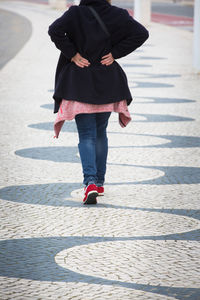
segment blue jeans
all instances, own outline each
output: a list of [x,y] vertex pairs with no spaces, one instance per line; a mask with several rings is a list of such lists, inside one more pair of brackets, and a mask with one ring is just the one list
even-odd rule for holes
[[109,111],[104,113],[80,114],[78,114],[75,118],[79,136],[79,144],[78,146],[82,164],[84,179],[83,183],[86,185],[94,183],[98,185],[103,185],[105,180],[106,166],[107,157],[108,151],[108,142],[106,130],[108,123],[109,118],[111,114]]

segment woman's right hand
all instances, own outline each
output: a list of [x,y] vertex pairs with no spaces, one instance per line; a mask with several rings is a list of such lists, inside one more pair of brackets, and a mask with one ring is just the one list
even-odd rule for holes
[[104,65],[108,66],[112,64],[115,60],[113,57],[112,53],[110,53],[102,57],[101,64]]
[[90,62],[86,59],[82,57],[78,52],[73,58],[72,56],[71,62],[73,62],[78,66],[82,68],[87,67],[90,65]]

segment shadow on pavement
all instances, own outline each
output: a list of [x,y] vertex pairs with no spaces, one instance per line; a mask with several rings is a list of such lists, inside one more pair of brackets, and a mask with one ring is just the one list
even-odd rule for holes
[[145,60],[166,60],[169,58],[163,57],[155,57],[143,56],[139,56],[138,59]]
[[138,67],[140,68],[143,67],[141,68],[145,67],[143,68],[148,67],[152,67],[152,65],[148,64],[137,64],[127,63],[123,63],[123,67],[126,68],[130,68],[128,67],[133,68],[137,68]]
[[[150,237],[135,237],[131,238],[109,237],[105,238],[99,237],[92,237],[74,236],[72,237],[60,237],[38,238],[16,239],[0,241],[0,276],[41,281],[60,282],[77,282],[109,286],[114,285],[131,289],[144,291],[156,294],[171,296],[181,300],[186,298],[193,299],[198,299],[200,293],[200,289],[196,288],[177,287],[163,286],[147,284],[139,284],[115,280],[104,279],[104,278],[77,273],[66,268],[63,268],[55,262],[55,255],[64,250],[77,246],[98,243],[103,243],[111,241],[118,241],[155,240],[160,239],[160,237],[148,236]],[[170,239],[174,240],[173,234]],[[162,239],[167,239],[164,235]]]
[[[180,98],[173,98],[155,97],[138,97],[137,95],[136,99],[142,99],[141,101],[137,101],[133,100],[135,102],[133,103],[156,104],[175,104],[188,103],[192,103],[196,102],[195,100]],[[52,104],[47,104],[41,105],[41,108],[52,110],[53,110],[54,106],[53,102]],[[49,90],[49,92],[53,93],[55,91],[53,90]],[[143,100],[146,99],[147,99],[147,101]]]
[[[49,206],[58,207],[82,207],[82,209],[89,209],[95,206],[86,206],[82,205],[82,200],[78,201],[71,196],[72,191],[82,188],[82,183],[49,183],[47,184],[40,184],[24,185],[10,186],[0,189],[0,195],[1,199],[14,202],[21,203]],[[135,207],[108,203],[103,202],[97,205],[95,208],[108,208],[138,211],[162,213],[166,214],[173,215],[183,216],[195,219],[200,220],[200,210],[192,209],[153,208]],[[170,234],[159,236],[155,236],[156,239],[163,239],[164,236],[166,240],[167,239],[171,239],[172,235],[175,237],[172,239],[195,240],[200,240],[200,235],[195,235],[196,230],[192,230],[187,232]],[[188,232],[193,234],[193,236],[187,236]],[[199,232],[199,229],[196,231]]]
[[[129,88],[134,88],[132,89],[139,88],[171,88],[175,86],[172,84],[161,83],[145,82],[135,81],[134,79],[130,79],[129,82]],[[134,85],[133,86],[130,84],[134,83]]]
[[179,116],[173,115],[169,115],[161,114],[163,115],[155,114],[145,114],[131,113],[131,115],[136,116],[140,116],[146,119],[147,120],[133,120],[133,122],[182,122],[195,121],[195,119],[186,117]]
[[[156,97],[138,97],[137,95],[137,99],[139,98],[139,99],[141,98],[143,100],[145,99],[150,100],[152,101],[138,101],[139,102],[134,101],[134,103],[138,103],[151,104],[167,104],[172,103],[170,104],[187,103],[191,103],[195,102],[197,101],[193,100],[178,98],[168,98]],[[46,106],[48,107],[43,107],[46,108],[53,109],[53,106],[48,106],[50,107]]]
[[[132,122],[138,122],[142,123],[151,122],[184,122],[195,121],[195,119],[187,117],[183,117],[174,115],[169,115],[149,114],[145,114],[131,113],[131,115],[136,116],[142,117],[144,119],[142,120],[133,120]],[[53,123],[51,122],[45,122],[47,123],[32,124],[28,125],[28,127],[37,129],[48,130],[53,130]],[[72,132],[76,132],[76,126],[74,121],[70,122],[68,122],[64,123],[68,125],[64,126],[63,125],[62,131]],[[114,122],[116,121],[112,121],[110,122]]]
[[28,185],[10,186],[0,189],[0,195],[1,199],[9,201],[22,203],[39,205],[52,206],[58,207],[61,206],[65,207],[72,206],[78,206],[82,205],[79,202],[73,201],[71,194],[72,191],[82,188],[82,183],[49,183],[47,184],[38,184]]
[[129,133],[109,132],[109,134],[118,134],[136,136],[142,136],[159,138],[168,140],[169,142],[164,143],[160,144],[152,145],[144,145],[136,146],[138,145],[128,146],[122,146],[110,147],[113,148],[189,148],[200,147],[200,137],[190,136],[184,136],[168,135],[164,135],[136,134]]
[[[195,184],[200,183],[200,168],[196,167],[169,166],[151,166],[141,165],[109,163],[108,161],[108,166],[114,166],[140,168],[156,170],[160,171],[164,173],[164,175],[159,177],[146,180],[137,181],[122,183],[113,183],[117,185],[126,184],[136,185],[135,184],[161,185],[176,184]],[[14,153],[21,157],[40,160],[44,160],[63,163],[80,163],[80,159],[78,156],[78,147],[37,147],[33,148],[30,148],[18,150]]]
[[177,78],[182,76],[179,74],[166,74],[162,73],[158,74],[148,73],[143,73],[133,72],[126,70],[128,75],[129,81],[130,82],[136,79],[140,79],[157,78]]
[[[108,147],[111,148],[187,148],[200,147],[200,137],[192,136],[188,136],[166,135],[159,135],[143,134],[139,134],[127,132],[122,132],[108,131],[108,134],[117,134],[122,135],[124,136],[129,135],[134,137],[135,136],[158,138],[168,140],[168,142],[165,141],[161,144],[140,145],[134,144],[130,146],[118,146]],[[41,130],[53,131],[53,123],[51,122],[45,122],[47,123],[43,123],[33,124],[29,125],[30,128]],[[64,126],[62,128],[62,132],[75,133],[77,133],[75,122],[65,122]]]

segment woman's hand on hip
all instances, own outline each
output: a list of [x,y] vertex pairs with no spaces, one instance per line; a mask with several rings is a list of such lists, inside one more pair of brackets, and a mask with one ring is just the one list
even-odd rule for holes
[[108,66],[112,64],[113,63],[115,59],[113,58],[112,53],[110,53],[102,57],[101,63],[104,65]]
[[82,68],[87,67],[90,65],[90,62],[86,59],[82,57],[78,52],[73,58],[72,56],[71,62],[73,62],[78,66]]

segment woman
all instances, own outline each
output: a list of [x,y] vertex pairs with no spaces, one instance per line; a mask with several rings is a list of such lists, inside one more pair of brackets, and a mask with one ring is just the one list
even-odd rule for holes
[[[55,103],[54,112],[58,114],[54,126],[55,133],[57,138],[65,120],[71,120],[75,118],[79,136],[79,149],[83,170],[85,189],[85,193],[83,201],[84,204],[97,204],[97,195],[103,195],[104,191],[104,184],[106,169],[106,164],[108,149],[106,130],[111,112],[114,111],[119,113],[119,122],[122,127],[126,126],[131,119],[127,107],[132,102],[132,97],[128,87],[126,75],[115,59],[125,56],[133,51],[143,44],[149,36],[147,30],[130,16],[126,10],[111,5],[110,0],[81,0],[79,6],[72,6],[58,19],[50,26],[48,32],[52,40],[61,52],[56,71],[54,99]],[[92,7],[101,19],[100,22],[89,7]],[[102,20],[104,25],[100,24]]]

